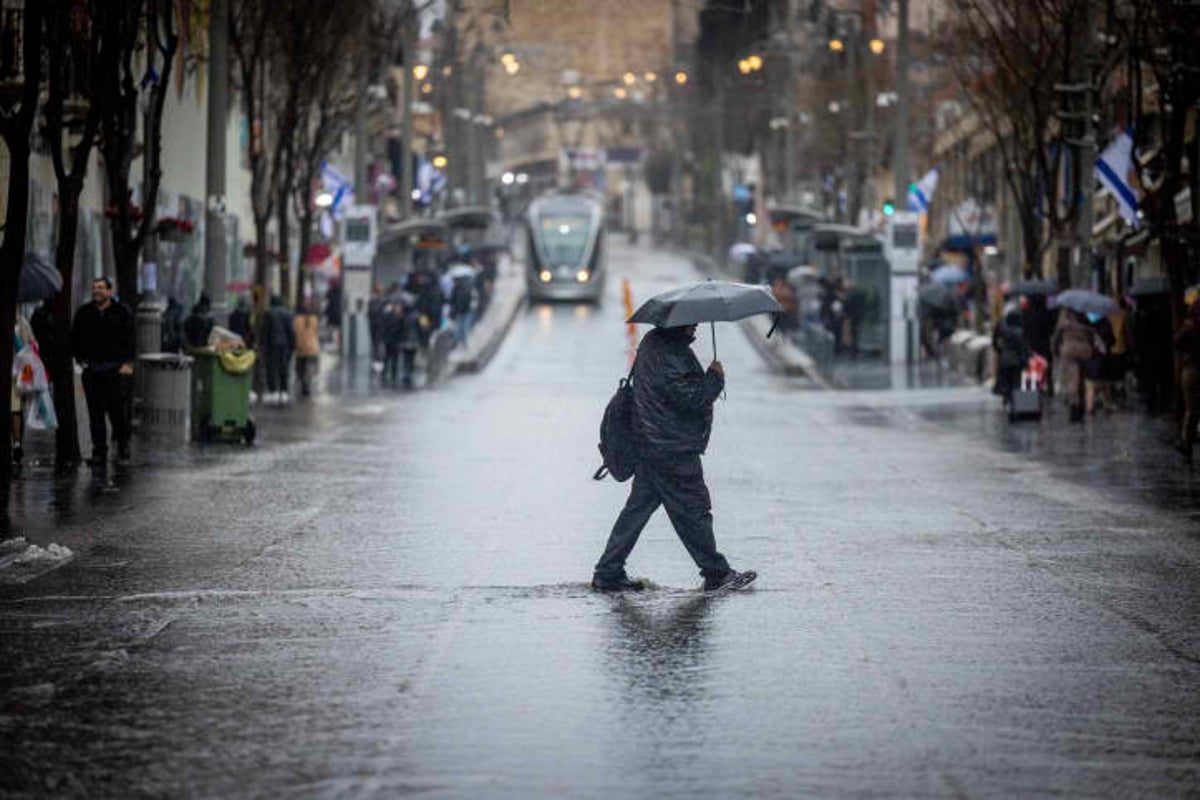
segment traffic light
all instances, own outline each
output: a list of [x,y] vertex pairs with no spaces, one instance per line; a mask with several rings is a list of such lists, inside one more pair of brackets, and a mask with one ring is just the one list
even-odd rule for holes
[[892,199],[884,199],[882,206],[882,211],[885,216],[892,216],[895,211],[895,205]]

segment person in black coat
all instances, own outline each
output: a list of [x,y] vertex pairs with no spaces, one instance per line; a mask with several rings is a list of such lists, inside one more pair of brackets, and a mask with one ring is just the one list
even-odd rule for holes
[[1008,313],[1001,324],[996,327],[993,336],[993,348],[998,352],[996,380],[993,389],[993,393],[1003,397],[1006,404],[1011,402],[1012,393],[1020,384],[1021,374],[1027,366],[1030,355],[1030,351],[1021,322],[1021,313],[1014,309]]
[[213,328],[214,323],[211,313],[211,303],[207,294],[202,292],[197,302],[193,307],[190,314],[183,320],[183,337],[185,346],[190,349],[197,349],[207,347],[210,334]]
[[73,356],[84,366],[82,381],[87,403],[92,443],[92,465],[102,470],[106,467],[109,435],[108,424],[112,426],[112,437],[118,443],[118,460],[129,460],[130,423],[126,400],[133,374],[136,355],[136,321],[131,309],[114,298],[112,282],[106,277],[99,277],[92,282],[93,301],[79,308],[74,317],[71,335]]
[[723,365],[715,360],[704,371],[689,345],[695,338],[696,325],[653,329],[641,342],[633,371],[633,430],[638,460],[629,497],[613,528],[604,552],[596,565],[592,585],[599,591],[616,591],[642,588],[627,576],[624,564],[650,517],[660,505],[665,506],[674,529],[700,570],[707,591],[743,588],[755,579],[756,573],[732,571],[726,558],[716,549],[709,492],[705,484],[700,456],[707,449],[713,418],[713,404],[725,387]]
[[289,399],[287,391],[290,359],[295,346],[295,335],[292,315],[283,304],[281,296],[273,295],[270,301],[270,307],[261,320],[258,340],[261,345],[266,361],[267,394],[266,401],[286,404]]

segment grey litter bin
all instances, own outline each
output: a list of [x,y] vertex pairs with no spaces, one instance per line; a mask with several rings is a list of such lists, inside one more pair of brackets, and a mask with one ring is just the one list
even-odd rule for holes
[[190,436],[191,418],[191,369],[193,358],[171,353],[154,353],[139,356],[139,367],[143,392],[141,407],[140,431],[145,435],[187,442]]

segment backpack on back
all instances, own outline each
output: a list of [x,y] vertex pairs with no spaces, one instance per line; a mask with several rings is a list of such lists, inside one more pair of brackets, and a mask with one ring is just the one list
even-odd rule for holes
[[593,480],[601,480],[608,474],[621,483],[632,477],[637,460],[636,450],[634,446],[633,417],[634,406],[632,380],[633,372],[631,368],[629,375],[621,379],[617,389],[607,405],[601,422],[599,448],[604,463],[593,475]]

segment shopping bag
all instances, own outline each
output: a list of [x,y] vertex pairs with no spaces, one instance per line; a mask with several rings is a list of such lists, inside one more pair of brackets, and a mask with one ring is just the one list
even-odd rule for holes
[[54,430],[59,426],[51,392],[47,390],[35,393],[32,399],[26,419],[26,427],[32,430]]
[[45,367],[33,346],[26,345],[15,355],[13,365],[13,377],[18,393],[22,395],[31,395],[38,392],[43,392],[48,389],[49,383]]

